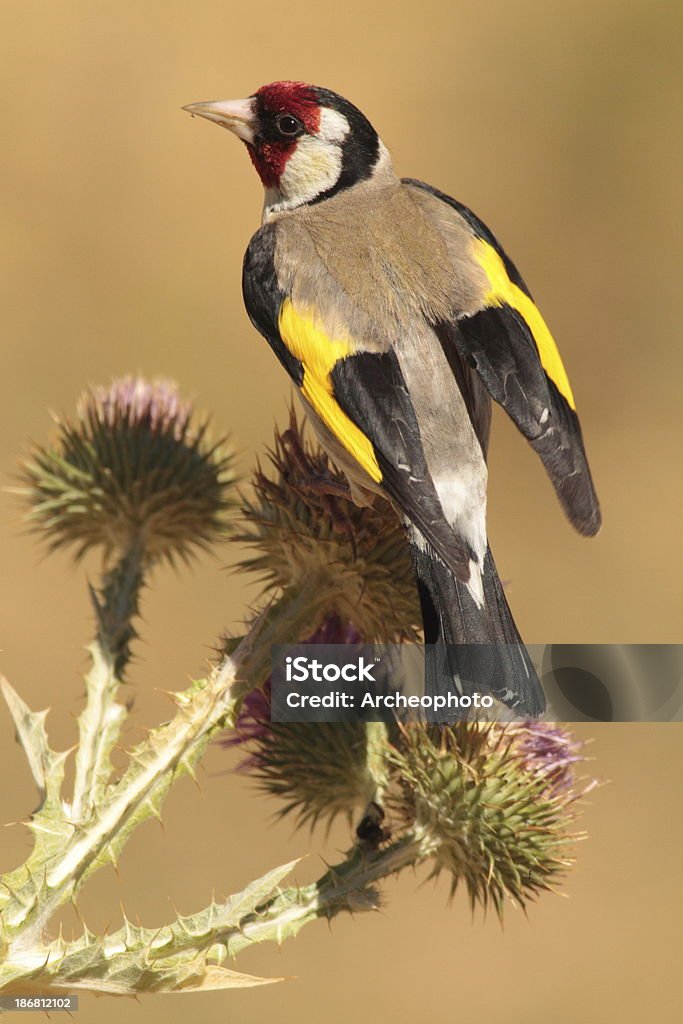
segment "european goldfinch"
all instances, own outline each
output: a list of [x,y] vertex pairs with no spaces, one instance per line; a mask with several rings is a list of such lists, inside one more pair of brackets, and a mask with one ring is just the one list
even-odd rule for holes
[[555,342],[524,281],[491,232],[467,207],[422,181],[396,177],[388,151],[365,116],[347,100],[327,89],[286,81],[266,85],[245,100],[192,104],[184,109],[228,129],[244,142],[266,192],[261,226],[248,245],[243,268],[243,294],[248,314],[293,379],[323,445],[347,475],[355,501],[366,504],[376,492],[389,499],[402,519],[412,552],[422,608],[425,642],[434,645],[428,687],[487,692],[521,715],[538,716],[545,708],[543,690],[513,620],[488,544],[486,526],[487,457],[492,399],[499,402],[541,458],[568,518],[583,535],[595,535],[600,525],[599,507],[587,462],[572,390]]

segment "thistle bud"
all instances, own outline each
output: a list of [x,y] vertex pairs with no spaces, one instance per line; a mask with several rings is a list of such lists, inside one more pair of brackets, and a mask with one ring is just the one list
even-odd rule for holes
[[[280,723],[271,721],[271,683],[269,678],[263,688],[251,691],[245,698],[235,726],[235,735],[221,742],[226,747],[239,746],[247,755],[238,768],[253,776],[262,790],[285,802],[280,815],[294,813],[299,824],[315,825],[319,820],[331,821],[340,813],[350,819],[354,811],[362,808],[372,796],[375,783],[368,764],[368,733],[364,722],[342,722]],[[363,641],[353,625],[332,614],[304,643],[317,644],[356,644]]]
[[265,588],[297,589],[308,584],[312,578],[325,579],[325,592],[334,594],[325,611],[336,613],[341,620],[353,622],[361,631],[366,642],[381,642],[416,637],[416,626],[420,621],[417,593],[408,548],[397,516],[387,501],[378,497],[371,506],[359,507],[353,501],[344,475],[331,465],[324,450],[307,442],[293,410],[288,431],[276,432],[274,446],[268,453],[272,468],[270,476],[258,468],[253,481],[253,495],[243,506],[243,527],[233,535],[237,541],[249,547],[254,554],[240,563],[241,568],[259,573]]
[[541,723],[520,726],[491,724],[461,723],[442,729],[419,727],[404,729],[403,740],[393,757],[395,777],[401,786],[396,808],[408,825],[424,836],[423,845],[432,858],[433,874],[449,873],[452,895],[461,883],[466,887],[472,907],[492,905],[501,916],[506,896],[522,906],[558,881],[572,861],[561,855],[564,848],[577,838],[567,831],[574,818],[573,803],[584,791],[575,789],[573,766],[582,759],[578,746],[559,728]]
[[75,420],[57,416],[57,436],[52,447],[37,446],[23,466],[24,494],[31,508],[29,517],[37,529],[44,531],[52,548],[75,547],[77,559],[92,548],[101,547],[106,559],[139,545],[147,563],[188,557],[194,550],[206,548],[223,534],[225,514],[231,505],[229,493],[233,481],[232,458],[223,438],[214,443],[209,439],[207,418],[195,419],[191,404],[180,399],[176,385],[163,381],[149,382],[140,378],[126,378],[114,381],[109,388],[94,388],[82,395]]

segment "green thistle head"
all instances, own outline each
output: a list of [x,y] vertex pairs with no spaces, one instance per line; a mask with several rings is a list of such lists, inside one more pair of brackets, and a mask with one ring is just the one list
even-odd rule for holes
[[30,506],[29,520],[47,535],[51,548],[75,547],[77,559],[93,548],[101,547],[106,558],[140,546],[148,564],[161,560],[187,559],[196,549],[204,549],[223,535],[233,481],[232,457],[222,437],[217,443],[209,439],[207,418],[195,418],[191,404],[181,400],[175,384],[162,381],[150,382],[140,378],[126,378],[114,381],[108,389],[98,387],[85,393],[78,404],[76,420],[57,417],[57,437],[50,447],[37,446],[22,468],[23,492]]
[[561,879],[571,862],[562,851],[579,837],[568,832],[574,817],[573,805],[581,793],[574,790],[573,763],[582,760],[578,747],[562,729],[542,723],[515,725],[460,723],[450,728],[406,728],[393,757],[393,769],[401,791],[394,807],[406,822],[424,837],[423,843],[433,862],[433,874],[450,873],[452,895],[461,883],[466,886],[472,907],[492,905],[501,916],[506,896],[522,906]]
[[266,589],[277,588],[285,590],[307,586],[312,579],[326,579],[321,591],[333,595],[322,612],[337,613],[342,620],[353,622],[368,642],[384,642],[404,638],[416,638],[416,624],[420,622],[417,593],[407,545],[395,512],[387,502],[378,497],[372,506],[359,508],[352,500],[344,474],[334,468],[321,448],[309,444],[292,409],[289,429],[282,433],[276,431],[274,445],[268,454],[273,472],[268,475],[258,466],[253,481],[253,496],[244,501],[242,523],[233,538],[254,552],[240,567],[258,573]]

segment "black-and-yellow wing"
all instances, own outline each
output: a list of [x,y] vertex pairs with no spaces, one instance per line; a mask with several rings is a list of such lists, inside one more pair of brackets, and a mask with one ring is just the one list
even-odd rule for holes
[[395,353],[358,352],[351,338],[333,338],[326,334],[312,310],[299,309],[279,287],[273,264],[274,232],[267,226],[254,237],[245,257],[243,281],[244,302],[254,326],[266,338],[309,405],[335,439],[424,536],[460,581],[466,582],[470,575],[470,561],[476,557],[466,542],[448,524],[426,462],[413,405]]
[[488,283],[478,312],[435,327],[446,347],[453,346],[464,361],[477,372],[492,398],[502,406],[541,458],[568,518],[581,533],[591,536],[597,532],[601,522],[599,506],[588,465],[571,386],[555,342],[522,277],[490,231],[469,209],[443,193],[419,181],[405,178],[405,184],[428,192],[451,207],[466,221],[472,233],[472,259],[484,272]]

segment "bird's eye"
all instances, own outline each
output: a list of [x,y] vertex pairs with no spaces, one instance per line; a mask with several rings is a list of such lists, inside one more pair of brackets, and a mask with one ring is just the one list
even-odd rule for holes
[[280,133],[287,136],[295,136],[303,129],[303,125],[296,117],[286,114],[280,116],[277,121],[277,127]]

